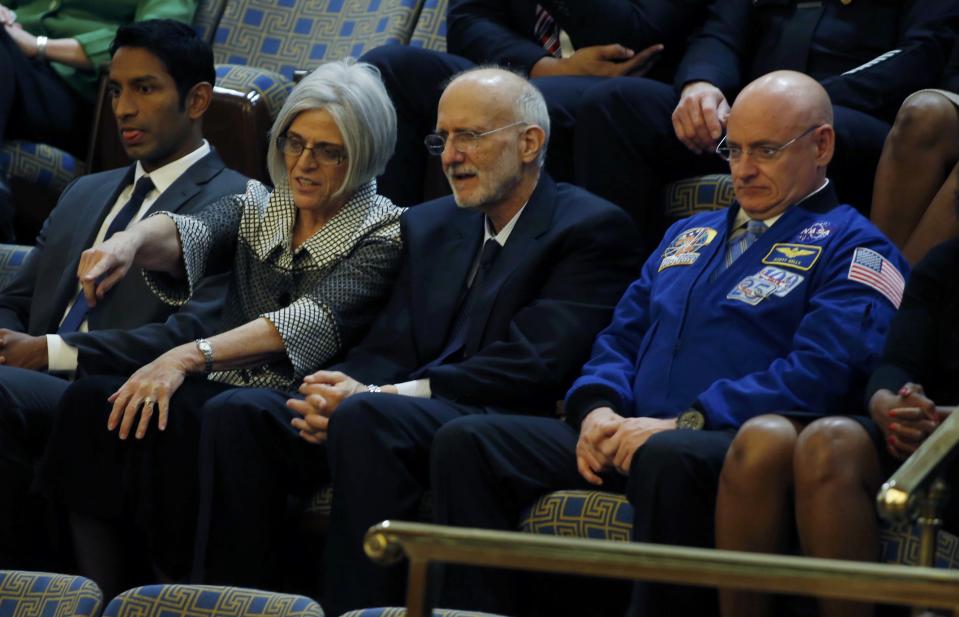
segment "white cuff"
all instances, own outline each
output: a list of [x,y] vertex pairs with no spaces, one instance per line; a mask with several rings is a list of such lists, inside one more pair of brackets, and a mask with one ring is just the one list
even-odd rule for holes
[[72,373],[76,371],[78,364],[78,349],[66,343],[61,336],[54,334],[47,334],[46,336],[48,359],[48,371],[53,372],[65,372]]
[[431,393],[430,380],[426,378],[395,384],[399,395],[422,398],[431,398]]

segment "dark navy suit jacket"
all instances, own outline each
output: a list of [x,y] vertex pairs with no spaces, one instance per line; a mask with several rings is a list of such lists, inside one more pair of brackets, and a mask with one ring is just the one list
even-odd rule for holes
[[[544,174],[487,276],[486,284],[472,315],[481,315],[468,326],[463,361],[437,366],[427,372],[434,398],[535,413],[550,412],[587,357],[595,334],[609,322],[615,304],[640,267],[639,241],[631,220],[621,209],[575,186],[554,182]],[[458,208],[450,196],[408,209],[402,220],[404,244],[401,270],[390,301],[363,341],[336,368],[366,383],[395,383],[408,380],[413,372],[440,356],[483,237],[484,214]]]
[[701,32],[692,39],[675,78],[677,90],[692,81],[706,81],[720,88],[730,102],[749,81],[773,70],[790,69],[807,73],[822,83],[834,104],[857,110],[891,122],[905,97],[916,90],[937,85],[956,36],[956,27],[959,20],[959,0],[855,0],[845,5],[839,0],[800,2],[796,0],[715,0]]
[[[76,272],[81,252],[91,246],[102,223],[123,188],[132,181],[134,169],[129,167],[79,177],[67,187],[37,237],[36,244],[13,279],[0,292],[0,327],[38,336],[56,332],[66,308],[77,292]],[[191,302],[177,312],[154,296],[138,273],[131,272],[90,312],[88,319],[89,332],[64,335],[64,341],[79,348],[79,371],[125,374],[152,360],[163,351],[201,335],[217,319],[225,293],[225,279],[216,280],[200,286]],[[226,168],[218,155],[212,152],[187,169],[152,205],[147,214],[161,210],[185,213],[198,210],[222,196],[245,191],[246,177]]]

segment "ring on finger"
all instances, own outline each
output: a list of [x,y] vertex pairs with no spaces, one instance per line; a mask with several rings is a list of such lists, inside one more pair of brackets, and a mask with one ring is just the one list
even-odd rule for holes
[[152,406],[154,402],[154,399],[150,397],[147,397],[143,399],[143,406]]

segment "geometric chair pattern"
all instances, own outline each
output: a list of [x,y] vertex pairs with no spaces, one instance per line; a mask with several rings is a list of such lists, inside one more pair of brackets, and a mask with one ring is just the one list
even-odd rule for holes
[[259,97],[263,99],[271,119],[275,118],[293,87],[293,83],[277,73],[256,67],[229,64],[225,65],[216,65],[216,87],[225,88],[243,93],[248,97]]
[[213,43],[215,60],[219,64],[234,64],[254,66],[272,71],[292,80],[294,71],[315,68],[321,61],[358,57],[366,50],[389,43],[404,44],[408,42],[413,29],[419,0],[230,0],[218,24]]
[[210,44],[226,5],[226,0],[200,0],[197,6],[192,25],[194,30],[200,38]]
[[29,246],[9,244],[0,244],[0,290],[4,287],[7,282],[19,269],[32,248]]
[[712,174],[689,178],[673,182],[664,187],[661,198],[664,212],[667,219],[675,220],[688,217],[700,212],[719,210],[724,209],[731,205],[735,199],[731,177],[727,174]]
[[72,180],[83,172],[83,164],[72,155],[53,146],[24,141],[15,140],[6,142],[0,148],[0,176],[27,182],[58,193],[69,184]]
[[0,617],[97,617],[102,603],[102,594],[96,584],[83,577],[59,574],[17,571],[0,571]]
[[[373,608],[354,610],[343,614],[342,617],[406,617],[406,609],[401,607],[382,607],[380,608]],[[432,613],[432,617],[499,617],[489,613],[465,611],[448,609],[434,609]]]
[[127,590],[111,600],[103,613],[104,617],[323,617],[323,611],[315,601],[302,596],[276,593],[244,588],[172,584],[168,585],[149,585]]
[[446,19],[448,0],[425,0],[418,16],[409,45],[426,49],[443,52],[447,52],[447,43],[446,39],[447,29],[447,23]]
[[[624,495],[586,490],[566,490],[547,494],[537,500],[521,518],[520,528],[524,531],[541,534],[603,539],[629,542],[634,511]],[[911,525],[891,526],[883,522],[880,526],[881,562],[911,565],[917,564],[919,548],[919,526]],[[935,567],[955,569],[959,567],[959,538],[948,532],[940,530],[938,537]]]

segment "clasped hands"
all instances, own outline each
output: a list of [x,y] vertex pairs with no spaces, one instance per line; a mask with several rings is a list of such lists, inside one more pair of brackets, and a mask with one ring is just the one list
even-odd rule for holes
[[623,475],[628,475],[632,460],[637,450],[655,433],[676,429],[676,420],[643,417],[631,418],[624,418],[607,407],[600,407],[589,412],[581,424],[579,439],[576,448],[577,468],[582,477],[592,484],[599,486],[603,483],[600,473],[614,469]]
[[896,393],[883,389],[877,391],[872,397],[869,404],[870,415],[879,426],[886,440],[886,448],[888,453],[898,460],[903,460],[916,450],[922,443],[938,426],[942,419],[933,401],[926,397],[922,385],[913,383],[906,383]]
[[305,377],[303,382],[299,388],[299,392],[304,395],[304,399],[289,399],[286,406],[303,417],[291,420],[292,426],[297,429],[304,440],[314,444],[320,444],[326,441],[330,416],[345,399],[354,394],[367,391],[367,386],[340,372],[321,370]]

